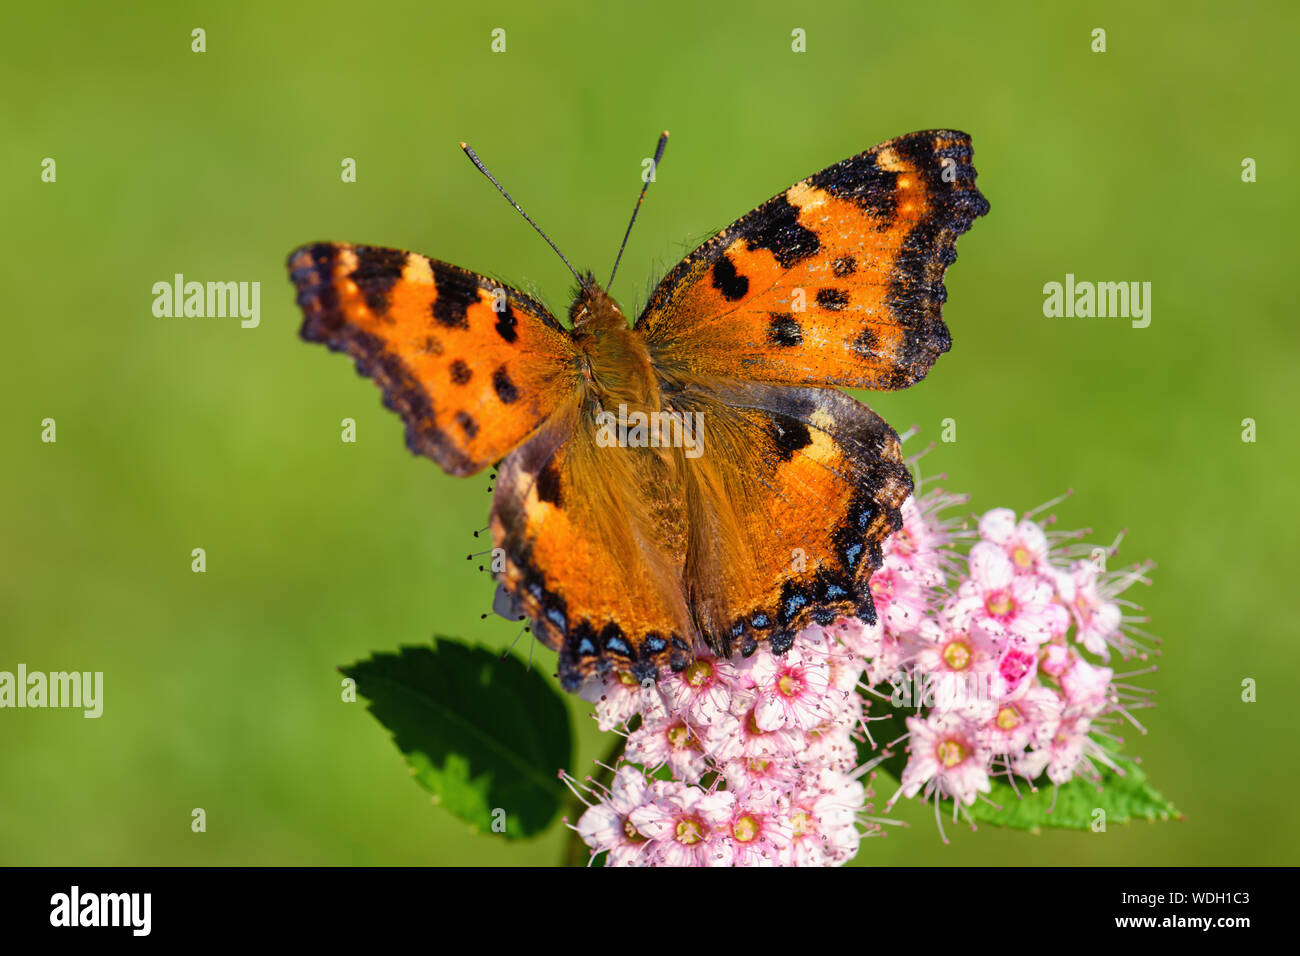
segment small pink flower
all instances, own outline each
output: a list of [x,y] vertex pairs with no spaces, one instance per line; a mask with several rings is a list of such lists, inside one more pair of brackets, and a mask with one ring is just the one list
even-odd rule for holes
[[922,506],[910,495],[901,505],[902,527],[884,543],[883,552],[886,559],[893,558],[895,563],[907,568],[913,580],[924,587],[938,587],[945,581],[944,552],[951,544],[951,538],[937,520],[933,521]]
[[702,654],[679,673],[669,673],[659,684],[672,712],[684,715],[694,724],[707,724],[731,711],[733,690],[742,686],[742,678],[736,667],[729,660]]
[[649,789],[644,775],[640,769],[625,764],[619,767],[609,792],[605,798],[584,812],[575,828],[594,853],[608,851],[607,865],[616,866],[649,865],[650,861],[645,854],[647,840],[629,820],[630,814],[649,800]]
[[1045,650],[1039,668],[1045,673],[1059,680],[1060,675],[1068,669],[1072,662],[1074,655],[1070,648],[1061,644],[1052,643]]
[[987,512],[980,518],[979,533],[982,539],[1000,547],[1007,556],[1015,574],[1047,574],[1052,570],[1049,559],[1050,547],[1046,534],[1040,525],[1027,518],[1017,522],[1013,510],[998,507]]
[[1068,572],[1057,572],[1057,590],[1063,604],[1069,609],[1076,626],[1075,639],[1089,651],[1105,659],[1109,657],[1109,647],[1120,635],[1122,615],[1118,606],[1104,598],[1099,591],[1099,578],[1096,566],[1090,561],[1075,561]]
[[739,716],[738,736],[741,747],[739,756],[750,759],[786,761],[790,760],[804,741],[802,732],[796,727],[781,726],[767,731],[759,725],[757,715],[757,696],[749,708]]
[[[842,642],[836,639],[827,632],[827,648],[826,659],[830,669],[830,686],[847,696],[853,696],[866,669],[866,659]],[[796,642],[804,639],[802,633]]]
[[784,856],[788,853],[793,831],[786,814],[781,811],[780,803],[774,797],[749,794],[735,800],[731,806],[729,821],[723,826],[732,847],[733,857],[732,864],[736,866],[756,866],[767,867],[780,865]]
[[818,653],[812,641],[801,643],[797,641],[784,657],[777,657],[763,647],[751,659],[749,673],[759,696],[754,712],[758,728],[768,731],[788,726],[808,730],[832,718],[843,700],[828,701],[828,693],[841,697],[840,693],[830,688],[830,667],[824,652],[824,638],[822,638],[822,652]]
[[910,732],[910,756],[901,778],[901,793],[912,798],[925,786],[927,794],[936,789],[940,796],[949,796],[966,805],[973,804],[979,792],[988,793],[991,788],[987,773],[988,755],[972,725],[954,715],[933,715],[925,719],[909,717],[906,722]]
[[993,685],[995,695],[1000,698],[1015,698],[1030,687],[1036,674],[1037,666],[1037,654],[1033,647],[1020,640],[1006,640],[1004,644],[1004,650],[998,662],[996,677]]
[[939,711],[956,711],[968,719],[983,720],[989,718],[994,696],[994,681],[1001,652],[997,643],[979,627],[968,630],[951,628],[940,631],[937,640],[921,647],[916,657],[917,667],[927,680],[927,689],[932,692],[933,706]]
[[973,547],[969,558],[970,578],[960,585],[955,599],[946,610],[958,626],[980,626],[995,637],[1010,636],[1036,646],[1065,633],[1069,625],[1068,611],[1055,601],[1053,582],[1035,575],[1017,575],[1008,556],[996,545],[982,541]]
[[695,783],[709,767],[699,732],[692,730],[681,716],[671,716],[656,720],[646,720],[642,726],[628,736],[625,752],[626,759],[652,769],[667,765],[676,779]]
[[891,679],[908,665],[915,656],[914,642],[906,642],[893,636],[887,632],[883,632],[878,653],[869,661],[866,676],[867,683],[874,686]]
[[756,792],[775,794],[787,792],[794,787],[801,775],[801,770],[796,760],[791,757],[746,756],[731,760],[724,765],[723,774],[730,789],[738,793],[752,793]]
[[897,636],[903,636],[915,633],[930,610],[930,595],[926,585],[911,568],[896,558],[886,558],[882,566],[871,575],[870,590],[878,618],[887,632]]
[[[834,724],[808,732],[797,754],[798,761],[805,767],[830,769],[843,773],[850,773],[858,765],[858,751],[850,729],[853,725]],[[860,717],[862,710],[861,698],[854,695],[852,699],[856,702],[856,711]]]
[[1112,694],[1110,685],[1114,672],[1108,668],[1092,665],[1081,657],[1076,657],[1069,668],[1060,675],[1061,688],[1065,698],[1067,710],[1071,713],[1091,717],[1097,716],[1109,707]]
[[1089,743],[1090,718],[1079,716],[1068,716],[1059,721],[1049,741],[1042,751],[1048,757],[1046,770],[1049,780],[1058,785],[1066,783],[1073,778],[1075,771],[1079,766]]
[[636,713],[644,709],[648,694],[657,697],[659,693],[653,687],[643,688],[628,672],[615,672],[604,678],[593,677],[585,682],[578,690],[578,696],[594,705],[599,730],[607,732],[621,726]]
[[866,802],[866,790],[861,782],[847,775],[828,770],[822,772],[812,784],[790,797],[787,810],[791,833],[786,865],[805,866],[827,866],[842,865],[856,854],[861,838],[856,822]]
[[656,781],[651,788],[651,800],[633,809],[629,815],[630,823],[651,842],[648,851],[658,865],[673,866],[730,866],[733,852],[727,830],[735,795],[725,791],[709,794],[697,787],[683,785],[678,782]]
[[980,745],[993,754],[1018,754],[1032,743],[1043,744],[1049,740],[1062,711],[1062,701],[1050,688],[1035,686],[1018,699],[1006,701],[1000,704],[994,717],[980,728]]

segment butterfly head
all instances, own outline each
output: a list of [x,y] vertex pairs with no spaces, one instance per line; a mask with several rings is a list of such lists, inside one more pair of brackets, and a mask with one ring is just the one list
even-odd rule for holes
[[627,329],[627,320],[616,302],[595,280],[590,271],[581,277],[580,283],[574,291],[574,299],[569,311],[569,316],[575,333],[586,332],[597,332],[617,328]]

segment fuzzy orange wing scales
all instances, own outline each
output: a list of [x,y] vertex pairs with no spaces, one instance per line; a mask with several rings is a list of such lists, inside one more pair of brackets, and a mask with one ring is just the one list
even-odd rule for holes
[[723,654],[737,648],[747,656],[761,640],[782,653],[801,629],[851,615],[875,622],[869,583],[872,572],[882,565],[882,542],[901,525],[900,506],[913,487],[894,431],[867,407],[839,390],[720,382],[691,387],[679,400],[704,413],[706,453],[688,465],[688,489],[700,519],[692,528],[689,589],[704,641]]
[[[578,400],[563,408],[526,444],[501,463],[490,521],[494,544],[506,553],[501,581],[533,625],[538,640],[559,653],[559,677],[564,688],[574,690],[587,678],[619,672],[639,682],[656,679],[661,666],[685,666],[693,657],[695,633],[682,583],[682,558],[665,545],[655,514],[680,503],[671,490],[681,485],[674,473],[677,455],[655,449],[598,447],[588,409]],[[646,499],[648,489],[658,489],[653,502]]]
[[431,457],[452,475],[470,475],[498,460],[524,441],[577,384],[576,358],[568,336],[543,306],[521,293],[481,275],[404,251],[345,244],[320,243],[300,248],[290,255],[288,265],[305,316],[301,336],[353,356],[360,373],[374,379],[384,391],[385,404],[400,414],[407,426],[407,444],[413,452]]
[[895,389],[920,380],[951,343],[940,309],[947,297],[942,275],[955,256],[955,242],[989,206],[976,187],[969,136],[953,131],[930,131],[902,136],[813,175],[754,210],[694,251],[662,281],[638,321],[657,365],[669,375],[721,377],[783,383]]

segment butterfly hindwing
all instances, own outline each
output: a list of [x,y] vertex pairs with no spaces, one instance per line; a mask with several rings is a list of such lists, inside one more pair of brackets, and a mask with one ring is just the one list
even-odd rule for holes
[[490,520],[494,544],[505,552],[505,567],[498,577],[532,624],[537,638],[559,653],[559,676],[566,689],[574,689],[586,678],[615,671],[631,675],[637,682],[656,679],[661,667],[688,664],[698,644],[682,585],[686,535],[678,457],[673,449],[599,447],[595,439],[594,408],[584,396],[575,396],[532,439],[501,462]]
[[573,349],[568,335],[543,306],[523,294],[486,277],[412,253],[360,245],[321,243],[298,248],[287,262],[305,316],[301,337],[347,353],[356,360],[359,372],[375,380],[384,390],[385,404],[400,414],[407,426],[407,444],[413,452],[432,458],[453,475],[469,475],[496,461],[529,436],[576,385]]
[[955,131],[927,131],[899,137],[817,173],[763,204],[696,249],[660,282],[637,323],[663,372],[787,383],[894,389],[919,381],[951,343],[940,309],[946,298],[942,275],[955,256],[955,242],[989,206],[977,187],[969,136]]
[[683,407],[703,411],[705,454],[687,464],[687,487],[692,523],[686,584],[700,634],[715,651],[750,653],[761,640],[781,652],[801,629],[849,615],[875,621],[869,586],[870,574],[881,565],[881,543],[901,525],[900,507],[913,486],[895,432],[866,405],[837,390],[709,380],[690,387],[679,398]]

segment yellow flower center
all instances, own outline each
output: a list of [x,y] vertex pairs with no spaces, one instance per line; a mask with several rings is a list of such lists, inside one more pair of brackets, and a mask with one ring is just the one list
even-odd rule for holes
[[992,593],[986,600],[986,609],[991,616],[1002,617],[1010,614],[1015,609],[1015,602],[1008,590],[1003,590]]
[[1008,731],[1018,727],[1022,722],[1021,716],[1014,707],[1008,705],[1001,708],[998,713],[996,719],[997,725],[1000,729]]
[[961,763],[966,757],[966,750],[962,743],[956,740],[951,739],[940,742],[936,752],[937,758],[943,766],[951,768]]
[[671,746],[677,749],[685,749],[697,746],[688,728],[683,724],[677,724],[669,729],[667,733],[667,738]]
[[685,674],[685,680],[692,687],[701,687],[712,676],[713,668],[709,661],[697,660],[687,667]]
[[1017,546],[1012,553],[1012,560],[1018,567],[1025,568],[1032,566],[1033,562],[1033,556],[1022,546]]
[[628,840],[632,842],[644,842],[647,838],[642,836],[629,819],[625,818],[623,822],[623,827],[624,833]]
[[618,679],[624,686],[637,686],[638,682],[628,671],[619,671],[617,674]]
[[784,675],[777,682],[778,688],[781,694],[787,697],[793,696],[798,691],[799,682],[790,675]]
[[678,822],[676,829],[676,838],[678,842],[688,846],[693,845],[703,840],[707,831],[702,823],[692,818],[687,818]]
[[805,811],[799,810],[794,813],[790,818],[793,830],[793,836],[798,837],[814,833],[815,831],[811,816]]
[[758,821],[752,816],[746,815],[737,819],[733,825],[733,837],[737,842],[746,843],[751,842],[757,837],[759,830]]
[[951,670],[965,670],[970,664],[972,655],[969,644],[963,639],[959,638],[950,642],[942,651],[942,657]]

